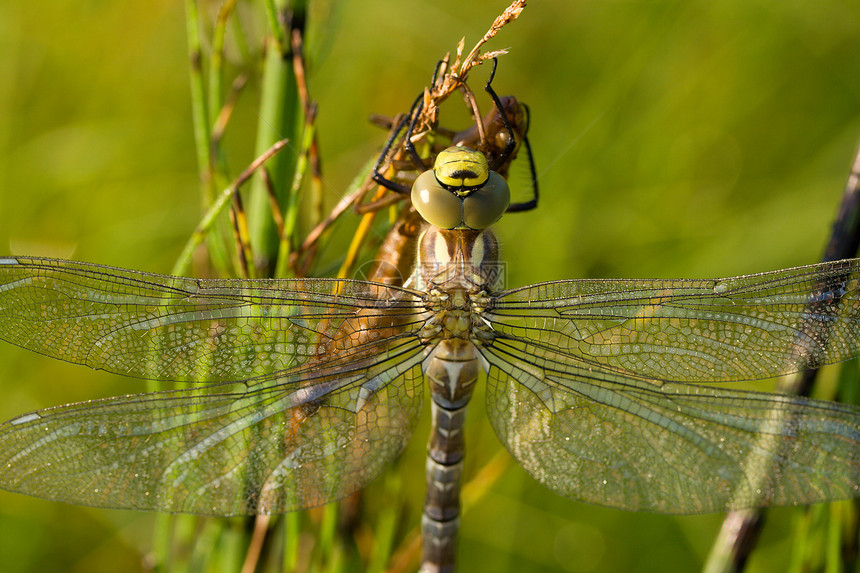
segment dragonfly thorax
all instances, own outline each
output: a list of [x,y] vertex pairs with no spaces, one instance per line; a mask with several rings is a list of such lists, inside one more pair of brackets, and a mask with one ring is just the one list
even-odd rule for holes
[[421,236],[419,240],[415,267],[408,283],[415,289],[429,292],[434,290],[449,295],[456,290],[461,290],[470,296],[485,291],[494,291],[499,289],[503,278],[502,267],[499,261],[498,242],[489,230],[478,231],[470,229],[443,229],[430,226]]
[[[431,346],[453,344],[459,349],[447,348],[444,355],[456,354],[462,357],[468,353],[470,361],[474,359],[473,342],[483,343],[493,338],[492,330],[487,326],[481,315],[491,303],[490,293],[499,288],[501,277],[497,242],[491,231],[459,230],[448,230],[431,227],[420,237],[415,269],[409,283],[413,288],[427,292],[426,305],[427,319],[419,335]],[[460,343],[470,346],[468,350],[459,348]]]
[[470,398],[482,364],[475,343],[492,337],[491,329],[481,319],[480,314],[488,304],[488,289],[497,284],[498,248],[497,242],[491,231],[449,230],[431,227],[420,237],[415,270],[411,278],[414,288],[427,291],[426,306],[427,318],[420,334],[427,346],[427,356],[423,364],[425,376],[429,384],[433,402],[445,410],[464,408]]

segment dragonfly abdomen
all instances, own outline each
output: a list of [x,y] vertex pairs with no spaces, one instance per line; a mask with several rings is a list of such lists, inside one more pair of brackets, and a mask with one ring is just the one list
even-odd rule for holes
[[431,432],[426,465],[426,494],[422,524],[422,573],[446,571],[453,571],[456,555],[456,544],[459,527],[460,504],[459,500],[460,488],[463,467],[464,445],[463,430],[466,410],[466,406],[454,409],[448,409],[438,404],[433,400],[431,406],[433,427]]
[[430,385],[432,421],[426,466],[427,492],[422,520],[423,546],[422,571],[453,571],[456,553],[456,542],[459,525],[460,503],[460,487],[465,449],[465,444],[463,432],[467,405],[477,380],[480,367],[476,348],[471,342],[454,338],[440,341],[427,358],[424,366],[425,376]]

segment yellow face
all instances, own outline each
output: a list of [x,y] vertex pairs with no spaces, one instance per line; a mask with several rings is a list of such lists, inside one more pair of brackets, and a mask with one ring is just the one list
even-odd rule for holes
[[468,147],[450,147],[439,153],[434,162],[433,172],[438,182],[461,196],[467,196],[472,191],[486,183],[490,172],[488,163],[484,155]]

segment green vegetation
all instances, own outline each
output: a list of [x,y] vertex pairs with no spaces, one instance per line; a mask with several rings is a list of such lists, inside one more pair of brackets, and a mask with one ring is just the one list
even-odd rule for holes
[[[513,94],[532,107],[531,132],[542,192],[539,210],[510,216],[498,224],[511,286],[570,277],[701,277],[748,273],[814,262],[820,257],[860,133],[860,6],[847,0],[772,3],[687,1],[589,2],[536,1],[487,48],[512,47],[501,59],[494,86],[501,95]],[[0,252],[55,256],[168,273],[200,218],[201,200],[190,93],[184,4],[176,1],[52,2],[50,7],[14,0],[0,7]],[[370,112],[391,115],[404,110],[429,79],[435,62],[464,35],[470,48],[506,3],[369,1],[312,6],[309,63],[310,94],[319,104],[318,124],[327,206],[332,206],[383,141],[385,133],[366,122]],[[587,506],[554,496],[513,465],[462,518],[461,571],[624,571],[693,570],[700,565],[720,524],[720,515],[680,517],[628,513]],[[152,560],[153,545],[193,540],[189,555],[177,550],[168,571],[188,570],[210,557],[225,572],[244,554],[244,525],[179,520],[174,530],[155,534],[155,515],[74,507],[0,492],[0,562],[4,571],[136,571]],[[143,383],[63,364],[0,344],[0,420],[54,404],[145,390]],[[259,43],[268,22],[260,4],[238,3],[250,42],[244,44],[227,30],[227,79],[244,70],[250,78],[230,122],[221,160],[233,177],[255,157],[260,114]],[[417,525],[424,484],[425,424],[395,469],[376,481],[366,493],[367,531],[384,543],[384,530]],[[805,519],[790,509],[772,511],[749,571],[783,571],[792,553],[792,522],[814,528],[821,516]],[[482,395],[477,395],[470,413],[468,479],[501,448],[483,416]],[[324,510],[289,518],[330,537]],[[443,112],[443,124],[461,128],[469,118],[454,99]],[[207,34],[217,7],[200,8]],[[324,257],[335,259],[342,244],[334,242]],[[513,174],[512,186],[527,184],[525,174]],[[829,551],[826,539],[812,553]],[[487,73],[476,69],[473,85]]]

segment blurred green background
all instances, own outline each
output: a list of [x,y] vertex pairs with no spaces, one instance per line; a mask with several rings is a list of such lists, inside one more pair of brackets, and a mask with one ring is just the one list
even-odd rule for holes
[[[532,113],[531,135],[542,193],[539,210],[505,218],[498,226],[511,286],[552,279],[583,277],[699,277],[741,274],[815,262],[821,255],[860,134],[860,5],[852,0],[786,1],[736,0],[534,1],[520,20],[504,30],[488,47],[512,47],[500,62],[495,88],[529,103]],[[190,110],[183,4],[174,0],[7,2],[0,3],[0,252],[56,256],[167,273],[200,216]],[[365,120],[371,112],[392,115],[405,109],[428,80],[436,61],[465,34],[467,49],[481,36],[506,2],[372,0],[319,5],[313,16],[316,52],[310,62],[310,90],[320,107],[318,124],[328,205],[333,205],[358,170],[379,148],[385,135]],[[720,515],[680,517],[627,513],[588,506],[553,496],[513,465],[462,522],[461,571],[687,571],[699,567],[720,524]],[[0,492],[0,568],[4,571],[136,571],[151,547],[153,515],[74,507]],[[38,407],[144,390],[140,381],[119,379],[0,345],[0,418],[6,419]],[[773,511],[749,571],[783,571],[790,548],[790,510]],[[252,158],[256,86],[251,82],[230,128],[231,163],[239,169]],[[412,525],[422,500],[425,435],[421,427],[396,471],[413,506]],[[477,395],[470,424],[468,473],[500,447],[483,417],[482,397]],[[248,23],[258,22],[259,5],[241,4]],[[465,120],[460,103],[452,99],[450,117]],[[382,499],[376,482],[367,499]]]

